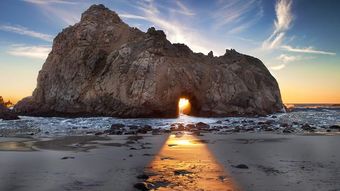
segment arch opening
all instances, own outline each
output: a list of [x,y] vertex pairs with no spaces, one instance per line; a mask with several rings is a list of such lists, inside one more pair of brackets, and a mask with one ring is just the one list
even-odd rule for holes
[[181,97],[178,102],[178,107],[179,115],[184,115],[182,114],[189,115],[191,112],[191,104],[189,99],[184,97]]

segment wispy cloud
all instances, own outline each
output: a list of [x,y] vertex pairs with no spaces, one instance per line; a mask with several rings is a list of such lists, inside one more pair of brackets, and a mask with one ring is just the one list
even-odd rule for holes
[[246,38],[238,36],[232,36],[234,35],[230,36],[232,38],[243,41],[248,44],[251,44],[257,47],[261,45],[262,43],[262,42],[251,39],[250,38]]
[[287,63],[299,60],[300,58],[297,56],[291,56],[283,54],[279,55],[281,56],[276,57],[276,60],[280,61],[282,63],[278,64],[269,66],[270,69],[273,70],[280,70],[286,67],[287,65]]
[[148,20],[146,17],[132,14],[126,14],[122,13],[124,14],[120,14],[118,15],[122,18],[133,19]]
[[34,31],[22,26],[3,25],[2,25],[0,25],[0,30],[11,32],[18,34],[27,36],[40,39],[45,41],[52,42],[53,40],[53,36],[51,35],[38,32]]
[[315,58],[314,56],[309,56],[293,55],[282,54],[277,57],[275,58],[285,64],[291,62],[299,61],[304,60],[316,59]]
[[[303,48],[295,48],[289,45],[282,44],[285,38],[286,31],[287,32],[291,27],[292,23],[294,19],[294,17],[291,11],[292,7],[292,1],[290,0],[277,0],[276,6],[275,7],[276,15],[276,19],[274,22],[274,30],[273,32],[268,39],[265,40],[262,44],[262,48],[268,50],[280,48],[286,51],[293,52],[302,53],[317,54],[332,55],[336,55],[336,53],[327,51],[317,50],[311,47]],[[287,62],[288,60],[292,61],[293,57],[289,57],[281,55],[281,60]]]
[[42,59],[46,59],[48,55],[51,50],[51,47],[49,46],[36,46],[18,45],[12,45],[6,52],[11,55],[15,56],[33,58]]
[[286,67],[286,65],[284,64],[278,64],[280,65],[270,66],[271,71],[272,70],[280,70]]
[[66,0],[22,0],[29,3],[40,4],[77,4],[77,2],[76,1]]
[[278,0],[278,1],[275,8],[277,19],[275,22],[275,29],[274,33],[285,31],[289,29],[293,20],[293,16],[291,10],[292,5],[292,1],[290,0]]
[[314,54],[333,55],[337,55],[335,54],[337,53],[324,51],[318,50],[316,50],[311,47],[303,48],[294,48],[290,46],[286,45],[281,46],[283,49],[291,52],[305,53]]
[[68,25],[72,25],[80,21],[80,17],[83,10],[81,8],[85,6],[88,6],[88,3],[84,2],[83,3],[78,5],[79,1],[67,0],[22,0],[28,3],[31,3],[39,7],[46,17],[47,18],[54,22],[57,20],[61,21],[61,23]]
[[232,0],[230,1],[220,1],[217,6],[219,7],[213,15],[215,22],[214,26],[215,30],[220,29],[227,29],[229,34],[233,34],[241,32],[255,24],[263,17],[263,9],[260,1],[252,0],[248,1]]
[[298,56],[292,56],[284,54],[282,54],[276,58],[278,60],[284,63],[292,62],[300,59],[299,58]]
[[249,19],[249,20],[242,23],[237,26],[234,27],[230,30],[229,31],[230,34],[236,34],[241,32],[244,31],[257,23],[263,16],[263,9],[261,8],[259,12],[251,19]]
[[196,14],[191,10],[184,4],[179,0],[177,0],[176,3],[179,9],[179,10],[176,11],[178,12],[185,15],[192,16]]
[[221,2],[220,8],[215,12],[214,16],[217,20],[216,25],[216,27],[221,27],[229,23],[235,22],[239,21],[242,16],[243,15],[248,12],[252,9],[252,6],[255,1],[253,0],[245,2],[247,3],[242,3],[236,0],[232,0],[234,1],[225,2]]
[[293,19],[293,16],[291,11],[292,5],[292,1],[290,0],[278,0],[275,7],[276,16],[276,20],[274,21],[274,25],[275,27],[273,32],[268,39],[267,39],[263,42],[262,47],[265,49],[271,49],[279,47],[282,43],[285,36],[285,32],[291,27]]
[[77,11],[75,10],[71,11],[64,8],[61,8],[50,5],[43,5],[41,7],[44,13],[53,20],[56,18],[57,18],[64,23],[68,25],[72,25],[80,21],[81,11]]
[[184,43],[188,45],[193,51],[198,52],[208,53],[210,48],[215,51],[215,53],[219,54],[223,54],[221,47],[215,43],[213,43],[209,40],[205,39],[195,28],[188,25],[188,23],[183,22],[182,17],[177,15],[175,15],[182,19],[176,19],[176,17],[168,18],[164,18],[162,13],[159,9],[154,1],[142,1],[138,2],[136,8],[140,10],[142,13],[141,15],[127,14],[119,15],[126,18],[146,20],[150,22],[157,27],[164,30],[169,40],[173,43]]
[[299,61],[307,61],[305,60],[315,59],[315,57],[314,56],[310,56],[294,55],[282,54],[274,58],[280,62],[276,64],[278,65],[269,66],[270,69],[273,70],[280,70],[284,68],[290,63],[297,63]]

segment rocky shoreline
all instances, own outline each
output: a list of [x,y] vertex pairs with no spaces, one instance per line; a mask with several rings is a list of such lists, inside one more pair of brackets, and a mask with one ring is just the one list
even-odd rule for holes
[[[277,120],[277,116],[273,116],[261,119],[255,118],[235,120],[236,119],[224,119],[215,121],[211,123],[197,122],[198,123],[186,122],[188,123],[182,122],[158,124],[158,125],[151,124],[137,125],[139,124],[117,123],[111,124],[110,127],[105,127],[98,129],[88,129],[88,127],[68,127],[65,129],[69,135],[94,135],[98,136],[107,135],[128,135],[149,134],[156,135],[177,132],[191,132],[198,136],[202,133],[229,134],[249,132],[254,133],[268,132],[280,134],[334,134],[340,132],[340,126],[335,124],[331,125],[318,125],[306,123],[300,123],[295,121],[291,122],[285,122]],[[19,128],[7,128],[5,127],[0,129],[0,137],[21,136],[34,136],[36,137],[53,136],[53,133],[46,130],[35,127],[27,127],[24,126]]]
[[327,133],[340,133],[340,125],[323,126],[319,128],[312,126],[307,123],[301,124],[294,122],[292,124],[282,123],[280,124],[273,120],[269,120],[265,121],[255,122],[252,120],[243,120],[240,125],[233,126],[223,125],[223,121],[216,121],[215,123],[221,125],[211,125],[201,122],[195,124],[191,123],[187,124],[179,123],[175,123],[171,124],[169,129],[159,128],[154,128],[150,125],[138,126],[135,125],[131,126],[127,126],[123,124],[112,124],[111,128],[102,132],[97,132],[93,134],[98,135],[134,135],[151,133],[153,135],[157,135],[165,133],[184,132],[190,132],[194,135],[199,136],[203,133],[230,134],[234,133],[251,132],[268,132],[288,134],[294,133],[295,134]]

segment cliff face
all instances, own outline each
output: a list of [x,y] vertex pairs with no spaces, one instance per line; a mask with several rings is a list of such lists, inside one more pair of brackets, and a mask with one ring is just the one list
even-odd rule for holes
[[53,47],[42,69],[39,73],[37,86],[32,96],[23,99],[15,107],[15,111],[22,114],[31,115],[54,116],[58,115],[75,116],[108,116],[131,117],[169,117],[177,115],[177,104],[180,97],[188,97],[192,106],[192,115],[205,116],[250,115],[273,113],[282,110],[282,103],[278,84],[260,60],[253,57],[241,54],[233,50],[227,50],[223,56],[215,57],[211,53],[206,56],[200,53],[194,53],[185,44],[170,44],[163,32],[151,28],[145,33],[124,23],[115,12],[109,10],[102,5],[93,5],[83,13],[80,22],[63,30],[54,40]]

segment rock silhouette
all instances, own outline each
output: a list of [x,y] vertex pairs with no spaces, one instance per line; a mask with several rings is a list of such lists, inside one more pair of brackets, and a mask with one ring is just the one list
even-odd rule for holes
[[19,119],[19,117],[9,109],[6,107],[6,103],[7,103],[9,102],[4,102],[4,101],[1,95],[0,98],[0,119],[7,120],[14,120]]
[[191,115],[202,116],[260,115],[281,111],[283,107],[278,85],[275,79],[259,59],[239,53],[232,49],[226,51],[224,55],[217,57],[211,51],[208,56],[201,53],[195,53],[187,46],[183,44],[173,44],[166,39],[165,33],[152,27],[145,33],[124,23],[115,12],[108,9],[102,5],[93,5],[83,13],[80,22],[63,30],[54,40],[52,50],[39,73],[37,86],[31,97],[24,98],[14,107],[16,112],[27,115],[50,116],[106,116],[129,117],[177,117],[177,105],[180,97],[185,97],[189,99],[191,104]]

